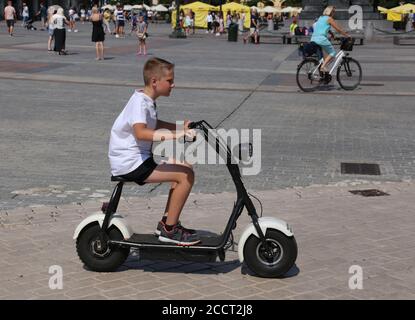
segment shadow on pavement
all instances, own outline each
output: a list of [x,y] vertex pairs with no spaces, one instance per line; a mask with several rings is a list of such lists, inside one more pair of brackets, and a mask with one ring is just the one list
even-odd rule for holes
[[[294,264],[294,265],[284,276],[278,277],[276,278],[281,279],[290,278],[296,276],[300,273],[300,269],[298,268],[296,264]],[[247,264],[243,264],[242,267],[241,272],[243,275],[247,275],[257,277],[257,275],[249,269],[246,265]]]

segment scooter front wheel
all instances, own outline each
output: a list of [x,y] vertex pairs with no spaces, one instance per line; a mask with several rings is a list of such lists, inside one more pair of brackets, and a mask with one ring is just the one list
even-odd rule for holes
[[[81,260],[87,267],[93,271],[104,272],[108,272],[115,271],[118,267],[122,265],[127,258],[131,249],[105,243],[101,243],[99,236],[101,229],[98,224],[94,224],[86,227],[81,233],[77,239],[76,247],[78,255]],[[120,231],[112,226],[108,232],[108,238],[112,240],[123,240],[123,237]]]
[[252,234],[247,240],[244,246],[244,259],[249,269],[259,276],[269,278],[280,277],[287,273],[294,264],[297,257],[297,245],[294,236],[289,237],[274,229],[268,229],[265,235],[267,246],[265,247],[259,238]]

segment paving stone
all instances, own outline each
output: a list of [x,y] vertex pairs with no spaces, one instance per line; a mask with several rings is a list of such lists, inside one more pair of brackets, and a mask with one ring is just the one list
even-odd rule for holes
[[[109,128],[132,92],[142,81],[140,71],[145,60],[137,60],[135,39],[106,39],[107,53],[113,56],[97,67],[90,41],[90,31],[87,23],[79,34],[68,37],[68,49],[79,54],[61,57],[44,53],[42,34],[16,29],[25,37],[14,37],[12,46],[8,37],[0,38],[0,134],[2,138],[0,146],[0,240],[2,259],[0,266],[0,298],[5,299],[172,299],[176,296],[186,299],[352,299],[415,298],[414,253],[415,144],[413,104],[415,64],[413,48],[394,46],[390,43],[370,43],[355,50],[352,54],[364,64],[364,79],[360,89],[348,93],[333,86],[329,91],[305,95],[298,92],[294,75],[298,61],[294,47],[262,44],[258,47],[230,43],[224,38],[200,34],[196,37],[178,42],[166,36],[172,31],[168,25],[152,25],[151,54],[173,60],[176,65],[176,88],[169,98],[161,98],[158,104],[160,119],[183,118],[202,119],[225,128],[261,128],[261,171],[256,175],[243,177],[246,187],[262,201],[264,216],[280,217],[293,226],[299,248],[295,274],[277,280],[257,278],[238,259],[237,252],[228,252],[225,263],[202,263],[140,260],[135,254],[115,273],[95,273],[84,268],[77,256],[72,235],[78,223],[89,214],[99,211],[103,201],[107,201],[114,184],[110,182],[107,154]],[[195,184],[181,218],[185,225],[221,233],[236,198],[233,184],[224,166],[197,165]],[[118,209],[140,232],[152,232],[165,207],[169,186],[138,185],[126,186]],[[371,162],[380,164],[382,175],[375,177],[346,175],[340,174],[340,162]],[[64,290],[49,293],[50,265],[60,265],[63,269]],[[356,264],[363,268],[363,290],[348,289],[349,267]],[[349,190],[374,188],[388,192],[390,196],[367,198],[350,194]],[[234,234],[236,241],[250,221],[244,210]],[[27,154],[32,162],[27,166]],[[255,59],[255,64],[245,63]],[[24,120],[25,130],[20,129]]]

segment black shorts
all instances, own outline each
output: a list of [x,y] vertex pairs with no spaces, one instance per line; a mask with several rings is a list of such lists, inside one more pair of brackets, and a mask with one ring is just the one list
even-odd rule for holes
[[124,27],[125,23],[124,24],[124,20],[118,20],[118,26],[120,27]]
[[120,177],[124,178],[130,181],[133,181],[140,185],[144,185],[145,183],[144,181],[148,178],[157,166],[157,164],[154,160],[152,156],[146,160],[136,169],[128,174],[122,175]]
[[6,20],[7,26],[9,28],[14,26],[14,20]]

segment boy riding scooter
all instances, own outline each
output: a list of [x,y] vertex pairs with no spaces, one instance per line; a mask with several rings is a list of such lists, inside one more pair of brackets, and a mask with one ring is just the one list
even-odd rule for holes
[[163,218],[158,224],[156,232],[159,236],[159,241],[185,246],[189,246],[199,243],[200,239],[194,230],[185,228],[180,224],[179,217],[194,183],[194,173],[191,165],[184,163],[179,163],[174,160],[159,164],[155,163],[152,153],[152,142],[177,139],[187,136],[192,139],[195,135],[195,131],[188,128],[189,121],[185,121],[184,127],[179,128],[173,123],[162,121],[157,118],[156,99],[161,96],[169,96],[171,91],[174,87],[174,64],[159,58],[151,58],[145,63],[143,73],[145,87],[142,91],[136,90],[121,113],[115,121],[111,131],[108,154],[111,166],[112,176],[121,177],[141,185],[149,183],[172,182]]

